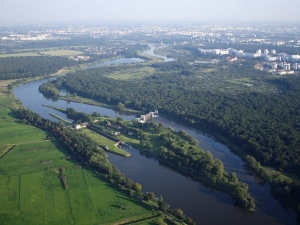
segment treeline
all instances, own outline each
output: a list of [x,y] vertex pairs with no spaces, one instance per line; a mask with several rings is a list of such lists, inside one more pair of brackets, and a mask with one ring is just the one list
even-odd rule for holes
[[70,60],[65,57],[53,57],[43,56],[37,57],[30,56],[26,57],[14,57],[0,58],[0,80],[17,79],[34,77],[51,74],[56,72],[60,69],[67,66],[71,66],[76,64],[76,62]]
[[248,191],[248,185],[239,181],[235,173],[227,174],[221,161],[217,159],[208,151],[204,151],[198,146],[198,142],[181,130],[178,134],[180,138],[171,133],[164,133],[160,135],[161,146],[155,150],[148,144],[143,140],[145,146],[149,151],[153,151],[160,161],[182,172],[187,174],[197,180],[205,183],[211,185],[211,186],[228,194],[232,197],[235,205],[246,209],[255,210],[255,205],[254,200],[250,195]]
[[[42,118],[37,114],[27,109],[22,108],[15,112],[24,123],[29,124],[47,131],[62,142],[65,148],[84,164],[85,166],[90,167],[103,174],[113,187],[125,192],[131,196],[138,196],[148,201],[155,202],[161,211],[171,213],[179,219],[190,225],[196,225],[191,218],[184,215],[180,209],[176,209],[173,211],[169,209],[169,205],[161,197],[156,202],[154,193],[142,193],[142,187],[139,183],[135,183],[131,180],[127,178],[114,166],[107,160],[106,154],[103,149],[98,147],[97,143],[81,133],[73,131],[61,125]],[[65,172],[63,166],[60,169],[60,177],[64,190],[68,188]],[[124,208],[121,204],[119,207]]]
[[[228,174],[224,171],[224,167],[222,162],[214,157],[210,152],[205,152],[199,147],[198,142],[184,131],[180,131],[177,133],[171,130],[166,130],[163,125],[150,122],[142,125],[136,121],[134,121],[129,125],[122,123],[122,119],[119,118],[115,120],[105,120],[100,122],[94,123],[90,120],[86,114],[78,112],[71,108],[67,108],[64,112],[71,118],[81,119],[81,120],[90,122],[88,128],[114,141],[120,141],[112,134],[117,131],[121,131],[122,134],[127,135],[130,133],[130,137],[139,140],[145,154],[150,155],[158,159],[162,162],[183,173],[209,185],[214,188],[222,191],[231,196],[235,205],[247,209],[254,210],[255,206],[254,199],[249,195],[248,186],[244,183],[238,181],[238,179],[234,173]],[[149,132],[154,134],[160,139],[158,145],[151,141],[145,132]]]
[[[202,81],[194,76],[181,76],[177,71],[173,74],[155,75],[142,80],[116,80],[101,76],[101,69],[77,72],[64,78],[62,85],[70,91],[82,96],[91,98],[97,101],[115,105],[121,102],[126,107],[145,111],[156,109],[163,113],[188,123],[196,127],[209,132],[215,132],[224,136],[243,147],[247,154],[253,156],[264,165],[271,165],[282,171],[300,173],[300,148],[300,104],[299,100],[300,90],[300,79],[296,76],[272,80],[272,84],[276,85],[280,91],[276,93],[245,92],[227,92],[214,89],[209,90]],[[265,83],[271,83],[267,79]]]
[[[116,80],[103,76],[107,73],[99,69],[77,72],[64,78],[62,85],[71,92],[102,102],[114,105],[121,103],[126,107],[144,111],[157,109],[163,114],[191,125],[198,129],[222,136],[231,142],[237,144],[243,153],[251,156],[264,166],[270,166],[280,171],[291,173],[300,174],[300,88],[300,78],[296,76],[289,76],[278,78],[270,78],[261,71],[254,70],[251,62],[241,64],[220,65],[223,70],[205,65],[205,69],[210,69],[211,73],[201,73],[202,65],[192,65],[188,67],[194,74],[187,76],[180,75],[180,71],[164,71],[156,72],[153,76],[137,80]],[[299,199],[294,195],[297,191],[282,191],[284,187],[289,187],[289,183],[284,184],[278,179],[274,179],[271,183],[274,191],[282,199],[299,212]],[[255,84],[253,88],[234,85],[228,82],[228,78],[235,80],[245,78]],[[300,189],[296,184],[291,189]],[[154,66],[159,67],[159,63]]]
[[59,90],[52,84],[54,83],[45,83],[40,86],[39,87],[39,92],[40,92],[44,95],[48,97],[49,97],[53,98],[58,99],[60,95]]
[[297,209],[298,215],[300,212],[300,185],[299,181],[296,181],[291,179],[287,179],[284,175],[279,173],[276,171],[269,170],[261,166],[262,165],[258,162],[257,162],[255,158],[248,155],[246,157],[246,161],[249,166],[253,169],[254,169],[257,174],[262,177],[269,183],[271,184],[272,188],[272,192],[273,196],[286,206],[292,205],[294,207],[293,208]]

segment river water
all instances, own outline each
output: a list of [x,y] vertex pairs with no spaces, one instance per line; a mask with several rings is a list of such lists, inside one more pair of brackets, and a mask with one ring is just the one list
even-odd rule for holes
[[[254,198],[256,203],[256,211],[251,213],[233,206],[231,198],[221,192],[212,190],[204,185],[194,181],[188,177],[182,175],[165,166],[160,164],[157,160],[143,156],[136,150],[132,148],[125,149],[132,154],[130,158],[124,158],[113,154],[109,154],[109,160],[115,165],[129,178],[142,185],[144,191],[154,192],[157,196],[162,195],[172,208],[180,208],[198,224],[219,225],[234,225],[238,224],[252,225],[256,224],[281,225],[285,224],[290,225],[296,224],[296,214],[290,209],[285,209],[270,194],[271,188],[244,168],[244,163],[225,146],[207,135],[161,116],[153,120],[167,127],[170,126],[175,130],[184,130],[189,134],[199,141],[199,144],[204,150],[209,151],[216,157],[222,160],[227,171],[232,171],[236,172],[239,179],[249,185],[250,193]],[[18,86],[14,91],[15,96],[23,103],[24,107],[28,108],[45,118],[58,121],[48,114],[52,113],[61,117],[66,118],[64,114],[52,109],[48,108],[42,105],[49,105],[62,108],[71,107],[80,112],[91,113],[95,112],[115,118],[118,114],[113,110],[101,107],[88,105],[81,103],[74,103],[61,100],[55,101],[46,98],[38,91],[38,87],[43,83],[47,82],[50,79],[43,79]],[[122,118],[132,120],[135,116],[122,115]],[[130,63],[130,59],[126,59],[126,63]],[[136,62],[136,58],[132,62]]]

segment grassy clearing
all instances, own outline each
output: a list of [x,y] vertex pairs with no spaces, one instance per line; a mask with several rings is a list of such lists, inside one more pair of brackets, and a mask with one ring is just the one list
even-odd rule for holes
[[70,50],[48,50],[46,51],[41,51],[40,53],[44,55],[53,56],[74,56],[81,55],[84,53],[80,51]]
[[36,56],[40,56],[42,55],[36,52],[21,52],[23,53],[19,53],[5,54],[0,54],[0,58],[15,57],[21,57]]
[[23,123],[1,121],[0,137],[0,145],[7,144],[18,144],[27,142],[40,141],[45,140],[46,135],[48,135],[44,132],[34,127],[27,125],[21,124]]
[[94,132],[88,129],[85,129],[80,132],[83,132],[89,137],[93,140],[97,142],[99,145],[104,146],[108,146],[110,151],[119,155],[126,157],[130,156],[130,154],[126,151],[122,149],[115,146],[116,143]]
[[56,49],[50,50],[45,49],[40,51],[38,50],[36,50],[28,52],[19,52],[7,54],[0,54],[0,58],[15,57],[20,57],[37,56],[44,56],[42,55],[49,56],[72,56],[81,55],[84,53],[80,51],[70,50],[63,50],[59,49],[55,50]]
[[112,78],[118,80],[123,80],[136,79],[140,79],[148,76],[152,76],[155,71],[155,69],[150,67],[145,67],[141,68],[131,68],[126,70],[122,70],[120,74],[120,72],[116,72],[105,76]]
[[3,88],[7,88],[7,86],[15,81],[16,80],[1,80],[0,83],[0,87]]

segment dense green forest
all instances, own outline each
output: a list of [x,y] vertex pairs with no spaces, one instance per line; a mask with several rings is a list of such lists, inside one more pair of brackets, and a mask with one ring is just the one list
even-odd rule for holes
[[43,56],[39,57],[31,56],[25,57],[14,57],[0,58],[0,80],[18,79],[23,78],[28,78],[46,75],[57,72],[58,70],[63,68],[63,67],[75,65],[76,61],[72,61],[65,57],[54,57]]
[[[258,49],[272,49],[289,54],[299,54],[298,48],[292,45],[276,45],[264,43],[246,42],[225,43],[227,31],[217,37],[212,38],[194,37],[190,35],[153,35],[132,33],[125,35],[114,35],[94,38],[89,35],[70,35],[70,39],[49,41],[27,42],[0,41],[1,54],[9,54],[19,52],[37,52],[38,56],[32,56],[0,58],[0,80],[30,78],[52,74],[65,67],[70,67],[80,63],[71,60],[66,57],[42,55],[39,49],[52,47],[77,50],[90,57],[89,63],[113,57],[137,57],[145,59],[145,63],[126,65],[117,65],[81,70],[77,67],[76,72],[39,86],[40,92],[55,99],[60,98],[59,89],[64,88],[69,91],[67,97],[86,97],[121,110],[132,109],[146,112],[157,110],[162,114],[213,135],[226,143],[243,158],[243,160],[272,186],[272,194],[285,204],[294,208],[300,214],[300,76],[296,75],[281,76],[254,69],[255,64],[267,64],[261,59],[250,59],[227,62],[224,56],[200,53],[199,49],[232,48],[246,52],[254,52]],[[223,171],[222,162],[206,152],[196,152],[194,140],[183,132],[177,134],[187,141],[179,143],[177,135],[161,134],[158,141],[165,145],[158,147],[150,143],[149,139],[144,133],[140,141],[141,151],[156,157],[162,162],[179,170],[189,170],[194,177],[214,176],[213,182],[219,183],[223,180],[236,186],[231,190],[244,198],[234,199],[238,205],[242,205],[246,208],[254,208],[253,199],[247,195],[247,187],[240,185],[234,173],[228,174]],[[105,175],[112,185],[131,195],[136,195],[146,199],[155,197],[141,193],[141,186],[124,177],[117,169],[108,162],[103,151],[93,141],[82,135],[64,128],[61,124],[56,124],[42,118],[28,110],[21,109],[18,114],[23,121],[46,130],[62,141],[64,145],[86,165]],[[156,53],[177,59],[171,62],[162,62],[151,59],[139,53],[148,48],[149,43],[163,43],[155,49]],[[282,40],[289,41],[294,34],[270,34],[270,40]],[[75,120],[89,121],[90,117],[84,114],[79,114],[69,109],[73,114]],[[91,49],[101,46],[112,50],[105,54],[96,54]],[[159,125],[149,123],[140,129],[156,131]],[[167,203],[160,199],[159,206],[162,211],[168,211]],[[264,30],[257,32],[256,38],[265,38]],[[60,170],[62,182],[64,171]]]
[[[296,177],[293,181],[282,177],[279,173],[270,174],[260,166],[272,167],[282,172],[299,175],[300,159],[299,149],[300,143],[300,78],[296,75],[281,77],[254,69],[254,65],[259,61],[251,60],[241,62],[229,63],[220,57],[214,57],[200,54],[195,47],[191,46],[178,47],[176,46],[169,51],[172,57],[183,59],[172,62],[146,64],[152,69],[150,74],[133,79],[127,78],[122,79],[122,74],[131,74],[142,65],[133,65],[112,66],[104,68],[98,68],[77,72],[64,77],[53,83],[54,87],[64,87],[72,94],[91,98],[97,101],[115,105],[121,104],[125,107],[145,111],[157,109],[163,114],[191,125],[196,128],[225,138],[239,147],[243,155],[249,155],[245,160],[262,176],[272,184],[274,196],[279,197],[281,201],[291,205],[297,210],[300,201],[299,196],[300,185]],[[218,60],[212,63],[212,59]]]
[[[299,96],[300,79],[296,76],[267,80],[267,85],[271,84],[279,90],[275,93],[265,92],[258,92],[244,91],[245,87],[231,91],[226,91],[226,85],[215,78],[214,87],[210,87],[212,82],[205,83],[204,80],[194,75],[182,75],[175,66],[163,64],[161,70],[172,71],[172,73],[167,72],[162,75],[154,75],[145,79],[133,80],[117,80],[100,75],[106,73],[108,69],[97,69],[78,72],[65,78],[62,85],[74,93],[103,102],[114,104],[121,102],[127,107],[142,110],[157,109],[163,113],[185,121],[201,129],[219,133],[244,147],[247,153],[253,156],[264,165],[271,165],[282,171],[300,173],[300,160],[299,150],[300,138],[299,132],[300,126]],[[230,69],[227,73],[232,76],[234,69]],[[245,73],[247,68],[243,68]]]

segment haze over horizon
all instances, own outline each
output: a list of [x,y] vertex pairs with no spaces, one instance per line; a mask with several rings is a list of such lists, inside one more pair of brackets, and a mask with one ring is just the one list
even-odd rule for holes
[[43,0],[0,0],[0,25],[17,25],[30,24],[53,23],[223,23],[256,23],[279,24],[300,24],[300,13],[299,15],[300,4],[300,0],[285,0],[284,2],[277,0],[253,0],[249,1],[243,0],[213,0],[209,1],[189,0],[150,0],[109,0],[53,0],[49,1]]

